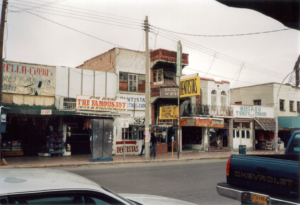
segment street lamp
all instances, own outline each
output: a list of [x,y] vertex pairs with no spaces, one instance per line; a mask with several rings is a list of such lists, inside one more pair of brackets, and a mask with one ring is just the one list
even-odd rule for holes
[[275,107],[276,111],[275,118],[276,123],[275,138],[275,154],[278,154],[278,111],[279,107],[278,109],[279,92],[283,83],[289,75],[293,73],[294,72],[295,72],[294,70],[288,74],[283,80],[278,90],[276,100],[276,109]]

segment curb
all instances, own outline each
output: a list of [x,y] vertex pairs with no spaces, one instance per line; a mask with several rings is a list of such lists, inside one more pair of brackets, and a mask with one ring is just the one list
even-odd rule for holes
[[131,164],[142,163],[152,163],[171,162],[185,161],[200,160],[219,159],[228,159],[229,155],[228,157],[199,157],[195,158],[177,159],[167,159],[155,160],[151,160],[127,161],[123,161],[113,162],[115,161],[109,162],[95,162],[79,163],[61,164],[41,165],[34,165],[14,166],[0,166],[0,169],[8,169],[27,168],[43,168],[60,167],[75,166],[94,165],[103,165],[122,164],[128,164],[133,163]]

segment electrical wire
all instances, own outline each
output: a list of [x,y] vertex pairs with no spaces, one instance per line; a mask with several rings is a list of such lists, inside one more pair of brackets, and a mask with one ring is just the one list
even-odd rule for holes
[[[103,21],[111,22],[116,23],[120,23],[123,25],[135,26],[141,28],[139,27],[143,24],[141,23],[128,23],[128,21],[124,20],[114,20],[108,19],[110,20],[104,19],[108,17],[103,17],[97,17],[100,15],[95,15],[87,13],[81,12],[65,9],[57,8],[60,9],[58,10],[53,9],[41,8],[39,9],[42,10],[47,10],[45,11],[34,11],[37,12],[41,12],[50,14],[55,15],[62,16],[79,19],[78,16],[81,17],[96,19],[99,19]],[[58,12],[60,13],[58,14],[49,12],[46,11]],[[25,4],[13,3],[11,4],[23,5]],[[63,15],[61,14],[73,15],[75,16],[69,16]],[[66,10],[70,12],[60,11],[59,10],[60,10]],[[10,8],[13,8],[11,5]],[[85,15],[80,15],[80,14],[84,14]],[[88,20],[86,19],[82,19],[83,20]],[[19,11],[15,11],[13,12],[17,12]]]
[[[276,74],[276,73],[269,70],[262,70],[251,68],[251,66],[249,67],[250,64],[240,61],[234,61],[236,60],[229,59],[223,56],[222,54],[218,52],[218,58],[219,58],[226,61],[240,66],[241,64],[245,63],[245,66],[243,67],[247,67],[249,69],[254,70],[258,72],[260,72],[267,75],[280,79],[282,79],[282,75],[284,74]],[[213,57],[214,53],[212,53],[217,51],[207,51],[202,49],[197,45],[186,42],[184,40],[180,42],[185,45],[185,46],[193,49],[206,54],[211,55],[212,55]],[[176,38],[166,34],[161,33],[159,34],[162,38],[163,37],[172,41],[175,41],[179,39],[176,39]],[[281,77],[278,76],[280,75]],[[180,38],[179,40],[181,40]]]
[[41,6],[29,8],[27,9],[22,9],[15,12],[19,12],[31,10],[44,7],[45,6],[47,6],[60,3],[64,1],[67,1],[65,0],[56,0],[52,2],[50,2],[47,4],[42,5],[44,4],[40,4]]
[[[89,15],[91,13],[95,13],[98,15],[96,16],[101,16],[101,15],[98,14],[102,14],[102,16],[103,17],[111,19],[122,20],[126,19],[125,21],[129,22],[138,23],[136,22],[143,23],[141,22],[143,21],[132,18],[121,16],[105,13],[97,11],[90,10],[81,8],[74,7],[60,4],[55,7],[53,6],[49,6],[54,8],[63,9],[61,8],[56,7],[58,6],[68,8],[63,10],[75,11],[70,9],[70,8],[75,9],[76,12],[79,13],[85,13],[81,11],[87,11]],[[35,3],[23,0],[18,0],[18,2],[26,2],[30,4],[34,4],[37,5],[37,3]],[[45,3],[45,0],[38,0],[38,2],[44,1]],[[103,15],[110,16],[108,17],[103,16]],[[46,2],[48,2],[47,0]]]
[[241,36],[254,35],[270,33],[283,31],[288,30],[292,30],[289,28],[281,29],[268,31],[258,32],[249,33],[239,34],[220,35],[206,35],[196,34],[192,34],[177,32],[161,28],[157,27],[153,25],[150,25],[151,27],[159,29],[163,31],[165,31],[178,34],[190,36],[207,37],[230,37]]
[[204,77],[206,77],[206,76],[210,70],[216,58],[217,54],[216,52],[213,58],[212,62],[209,68]]
[[[136,27],[137,28],[122,25],[116,24],[112,24],[104,22],[90,20],[81,18],[74,17],[65,15],[55,14],[47,12],[36,11],[34,12],[38,12],[50,14],[58,16],[68,17],[70,18],[82,20],[96,23],[105,24],[113,26],[123,27],[126,28],[138,30],[142,30],[141,29]],[[14,12],[13,10],[9,10],[9,11]]]
[[144,39],[144,32],[143,35],[142,40],[139,46],[138,51],[134,51],[136,52],[136,54],[134,58],[132,63],[128,69],[127,73],[128,72],[129,72],[133,64],[134,63],[137,56],[140,52],[140,49]]
[[[182,42],[189,45],[201,50],[200,52],[202,52],[213,56],[217,51],[212,50],[199,45],[187,40],[181,38],[177,36],[170,34],[163,33],[165,35],[172,38],[176,38],[176,40],[182,40]],[[256,66],[252,66],[251,64],[247,63],[244,65],[249,69],[251,69],[260,72],[270,75],[275,75],[279,77],[281,79],[283,74],[279,73]],[[225,55],[221,53],[218,53],[218,57],[224,60],[229,62],[240,66],[242,64],[246,62],[244,62]],[[175,40],[171,39],[169,40],[173,40],[173,41]],[[176,37],[173,37],[174,36]]]

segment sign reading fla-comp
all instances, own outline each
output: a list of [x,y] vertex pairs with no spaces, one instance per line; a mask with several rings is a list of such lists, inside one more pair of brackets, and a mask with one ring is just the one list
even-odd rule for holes
[[128,106],[127,99],[114,98],[106,97],[89,96],[85,95],[77,95],[76,98],[76,109],[82,110],[101,111],[121,112],[126,112]]
[[193,96],[200,95],[200,77],[198,76],[194,76],[196,77],[187,78],[180,80],[180,98]]

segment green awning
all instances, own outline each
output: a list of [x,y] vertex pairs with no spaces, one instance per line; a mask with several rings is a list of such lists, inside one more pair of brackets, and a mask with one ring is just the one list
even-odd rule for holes
[[289,128],[300,128],[300,117],[294,116],[281,116],[279,117],[278,118],[278,123],[282,126],[280,127]]

